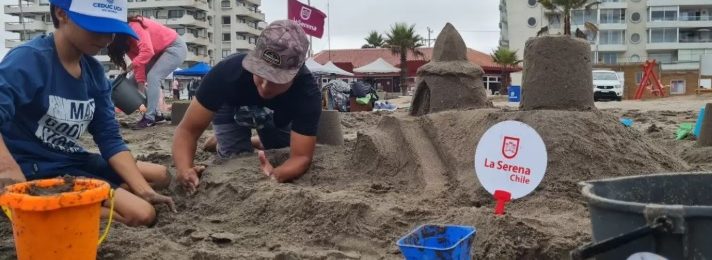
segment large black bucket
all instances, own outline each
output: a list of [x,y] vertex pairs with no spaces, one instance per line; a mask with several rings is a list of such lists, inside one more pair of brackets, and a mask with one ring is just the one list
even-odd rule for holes
[[591,257],[598,259],[625,259],[637,252],[650,252],[658,254],[669,259],[712,259],[712,173],[670,173],[608,179],[581,183],[583,196],[587,199],[590,211],[594,242],[571,252],[572,259],[585,259]]
[[137,82],[131,77],[127,78],[126,73],[120,75],[113,81],[112,86],[112,100],[115,106],[117,107],[125,113],[130,114],[139,109],[140,105],[145,104],[146,102],[146,97],[139,92]]

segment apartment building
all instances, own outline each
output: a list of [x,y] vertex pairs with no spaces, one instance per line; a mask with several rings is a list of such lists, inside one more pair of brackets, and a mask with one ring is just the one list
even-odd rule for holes
[[[689,70],[699,68],[700,55],[712,53],[712,0],[599,0],[603,3],[596,8],[588,10],[575,10],[572,14],[572,31],[579,28],[585,32],[584,23],[589,22],[597,25],[600,30],[598,34],[589,33],[588,38],[591,43],[592,56],[595,63],[611,64],[634,63],[654,59],[663,64],[663,68],[669,70]],[[547,26],[551,35],[563,32],[562,15],[545,9],[535,0],[502,0],[500,6],[501,17],[500,26],[501,30],[500,45],[518,50],[518,54],[523,57],[524,44],[528,38],[534,37],[541,28]]]
[[[262,0],[129,0],[129,15],[141,15],[158,21],[174,29],[187,43],[189,52],[183,67],[189,66],[197,62],[205,62],[213,65],[230,54],[245,52],[253,48],[264,24],[265,16],[259,9]],[[22,0],[20,5],[16,4],[4,6],[4,13],[17,18],[17,20],[5,22],[5,30],[18,34],[17,39],[5,39],[6,48],[13,48],[34,37],[50,32],[54,30],[49,13],[49,0]],[[109,75],[117,73],[116,68],[110,64],[105,51],[96,57],[104,64]]]

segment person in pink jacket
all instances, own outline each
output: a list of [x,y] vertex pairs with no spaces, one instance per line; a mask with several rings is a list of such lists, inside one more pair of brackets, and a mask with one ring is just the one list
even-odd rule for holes
[[146,92],[148,109],[140,121],[132,129],[142,129],[153,126],[158,121],[164,120],[159,108],[160,101],[161,81],[182,64],[187,56],[187,46],[174,30],[148,18],[137,16],[128,17],[129,25],[139,36],[138,40],[128,37],[116,37],[112,44],[108,47],[110,59],[115,64],[126,71],[127,67],[123,56],[128,55],[131,60],[131,65],[136,80],[140,86],[145,88]]

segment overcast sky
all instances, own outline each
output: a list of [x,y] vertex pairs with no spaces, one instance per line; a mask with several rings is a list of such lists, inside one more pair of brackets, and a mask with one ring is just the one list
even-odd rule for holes
[[[434,30],[430,37],[434,39],[447,22],[452,23],[460,32],[468,47],[484,52],[489,53],[497,47],[499,39],[498,23],[499,19],[499,0],[357,0],[311,0],[311,5],[328,14],[327,27],[330,23],[331,49],[359,48],[365,43],[364,39],[371,30],[386,32],[395,22],[404,22],[410,24],[415,24],[417,32],[425,38],[429,37],[427,28]],[[287,0],[262,0],[261,10],[265,13],[267,22],[286,18],[287,12]],[[9,21],[17,22],[17,18],[3,15],[1,17],[3,29],[0,35],[0,58],[8,51],[4,47],[4,40],[19,38],[17,34],[6,33],[4,29],[4,22]],[[314,38],[313,45],[315,52],[329,49],[328,32],[322,39]],[[17,4],[17,0],[0,0],[1,5]],[[299,0],[305,4],[308,0]]]

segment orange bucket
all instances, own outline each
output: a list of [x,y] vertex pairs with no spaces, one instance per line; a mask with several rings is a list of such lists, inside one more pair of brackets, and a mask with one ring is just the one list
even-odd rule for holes
[[[59,178],[20,183],[6,187],[4,193],[0,195],[0,204],[12,221],[17,256],[19,260],[30,259],[96,259],[100,226],[101,202],[114,195],[108,183],[100,180],[81,178],[75,179],[73,191],[44,196],[32,196],[28,194],[31,186],[41,187],[54,187],[65,183],[64,179]],[[99,242],[100,243],[108,232],[108,226]],[[111,203],[113,209],[113,197]]]

